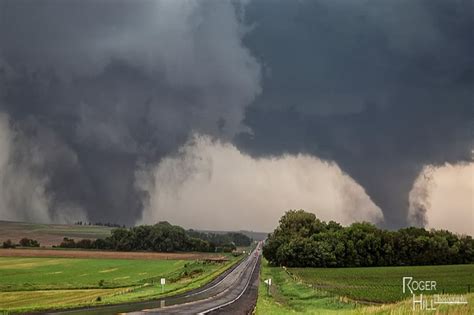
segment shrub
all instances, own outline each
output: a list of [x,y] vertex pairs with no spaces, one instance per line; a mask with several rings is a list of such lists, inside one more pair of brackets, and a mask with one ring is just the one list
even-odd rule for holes
[[75,248],[76,246],[74,239],[70,239],[66,237],[62,240],[64,241],[59,245],[59,247],[64,248]]
[[6,248],[14,248],[17,246],[9,239],[3,242],[3,246],[1,247]]
[[93,248],[93,244],[94,245],[92,241],[88,239],[83,239],[75,243],[77,249],[78,248],[89,249]]
[[24,238],[22,238],[19,243],[20,246],[25,247],[39,247],[40,245],[41,244],[37,241],[32,239]]

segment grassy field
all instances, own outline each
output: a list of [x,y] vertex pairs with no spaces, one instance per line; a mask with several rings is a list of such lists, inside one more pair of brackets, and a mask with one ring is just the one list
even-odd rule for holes
[[[394,303],[386,303],[370,305],[366,302],[360,302],[343,294],[348,291],[341,290],[337,291],[314,287],[315,282],[345,288],[349,284],[353,284],[362,279],[367,278],[364,283],[372,285],[372,289],[365,288],[358,294],[364,301],[369,300],[375,296],[379,298],[384,296],[386,301],[393,300],[393,293],[384,294],[385,287],[379,285],[391,276],[392,268],[396,275],[399,267],[375,268],[319,269],[315,268],[285,270],[278,267],[270,267],[263,260],[260,277],[259,296],[255,313],[259,315],[268,314],[397,314],[423,314],[427,311],[413,312],[411,302],[407,295],[400,297],[401,301]],[[445,282],[449,276],[453,276],[462,283],[466,283],[465,277],[472,279],[472,266],[429,266],[425,267],[403,267],[415,277],[426,275],[432,272],[442,272]],[[474,314],[474,294],[464,294],[468,301],[468,306],[438,306],[439,314]],[[263,281],[271,277],[273,282],[269,294],[267,288]],[[402,290],[400,277],[397,290]],[[315,281],[319,277],[323,278],[325,282]],[[374,269],[374,275],[370,270]],[[364,291],[366,295],[362,295]]]
[[[212,263],[195,260],[150,260],[55,258],[40,258],[0,257],[0,311],[20,312],[53,308],[64,308],[88,305],[106,304],[144,300],[153,297],[175,294],[203,285],[232,265],[238,259],[233,257],[230,261],[223,263]],[[163,294],[158,283],[162,277],[168,279]]]
[[[277,315],[282,314],[315,314],[315,311],[326,314],[337,314],[341,312],[354,309],[356,305],[345,303],[338,298],[326,292],[318,290],[314,290],[309,286],[301,282],[295,281],[283,268],[275,267],[269,267],[266,260],[263,259],[260,274],[260,283],[256,310],[256,314],[260,315],[273,314]],[[268,293],[267,286],[263,281],[269,278],[273,281]]]
[[90,239],[104,238],[110,235],[112,228],[101,226],[59,225],[61,224],[41,224],[20,222],[0,221],[0,243],[8,239],[10,239],[16,243],[18,243],[20,239],[25,237],[38,240],[42,246],[46,246],[59,245],[65,236],[66,237],[76,239],[81,239],[85,238]]
[[474,265],[447,265],[445,266],[423,266],[389,267],[347,268],[293,268],[288,271],[298,279],[304,279],[304,282],[310,284],[316,289],[323,290],[341,296],[346,296],[354,300],[376,302],[395,302],[403,299],[407,297],[409,293],[403,294],[402,289],[402,277],[407,276],[413,276],[414,279],[427,280],[433,280],[437,282],[437,290],[429,292],[433,294],[450,293],[467,293],[470,286],[474,291]]

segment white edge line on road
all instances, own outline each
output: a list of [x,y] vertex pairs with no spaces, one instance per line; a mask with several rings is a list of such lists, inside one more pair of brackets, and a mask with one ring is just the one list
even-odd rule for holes
[[[217,286],[230,276],[230,274],[242,264],[245,263],[248,258],[247,259],[243,259],[240,263],[235,266],[234,270],[232,270],[223,278],[212,286],[200,291],[194,292],[187,295],[185,296],[192,296],[206,292],[212,289]],[[232,268],[233,266],[229,267]]]
[[255,270],[256,266],[258,262],[259,257],[258,257],[252,269],[252,271],[246,285],[240,294],[234,299],[230,301],[220,305],[204,311],[197,314],[199,315],[203,315],[218,309],[222,308],[231,304],[237,301],[246,291],[253,277],[253,274]]
[[[210,296],[210,297],[194,301],[187,302],[168,306],[164,308],[143,309],[139,312],[157,312],[157,310],[161,310],[167,308],[167,309],[174,308],[178,308],[184,305],[186,305],[193,304],[212,299],[213,298],[220,295],[229,290],[230,290],[230,286],[223,290],[225,291],[220,292],[216,295]],[[191,296],[196,295],[200,293],[205,292],[215,287],[222,282],[228,277],[231,275],[229,274],[235,271],[235,270],[245,263],[249,264],[248,262],[251,258],[252,257],[248,257],[244,259],[233,269],[228,275],[227,275],[217,283],[211,287],[204,290],[187,295],[185,296]],[[252,271],[252,273],[255,268],[255,265]],[[245,270],[238,272],[241,273]]]

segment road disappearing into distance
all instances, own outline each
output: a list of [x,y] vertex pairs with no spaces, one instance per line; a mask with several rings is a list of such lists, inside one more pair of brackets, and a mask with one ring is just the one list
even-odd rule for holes
[[[188,294],[179,298],[179,304],[175,304],[176,302],[172,297],[169,301],[175,305],[167,306],[167,299],[163,299],[163,307],[152,309],[148,309],[138,312],[129,313],[135,315],[158,314],[195,314],[226,313],[225,309],[238,301],[244,294],[251,283],[254,274],[258,272],[258,266],[260,258],[260,246],[259,246],[233,270],[218,282],[211,286]],[[243,314],[246,310],[241,310]]]
[[137,315],[160,314],[227,314],[231,312],[233,314],[247,314],[252,313],[257,298],[258,276],[261,257],[261,242],[251,253],[235,266],[208,284],[200,288],[181,294],[151,301],[126,304],[105,306],[58,312],[54,312],[54,314],[87,314],[91,315],[102,314],[130,314]]

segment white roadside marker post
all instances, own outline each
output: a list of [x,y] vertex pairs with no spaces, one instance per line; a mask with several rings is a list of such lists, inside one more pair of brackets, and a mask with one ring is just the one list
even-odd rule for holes
[[160,284],[161,282],[161,290],[162,288],[161,292],[163,293],[164,291],[164,287],[166,282],[165,278],[161,278]]
[[272,283],[272,279],[270,278],[264,281],[267,285],[267,295],[270,295],[270,287]]

